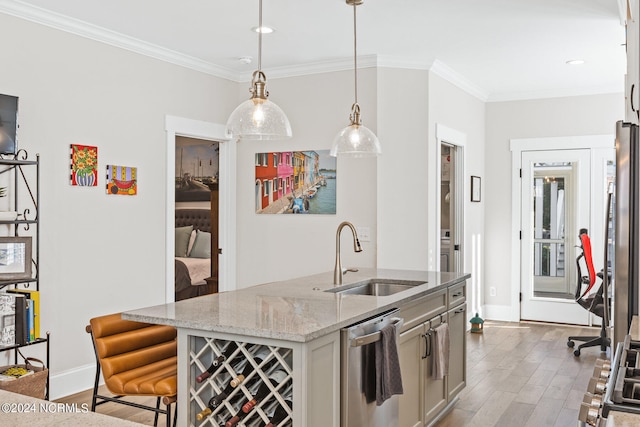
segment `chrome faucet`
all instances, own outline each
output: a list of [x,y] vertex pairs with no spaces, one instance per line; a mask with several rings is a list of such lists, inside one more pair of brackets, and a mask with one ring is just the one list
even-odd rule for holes
[[354,252],[361,252],[362,248],[359,241],[356,230],[352,223],[345,221],[340,224],[337,229],[336,236],[336,258],[334,270],[334,285],[341,285],[343,280],[343,272],[341,263],[340,248],[340,237],[342,229],[346,226],[351,229],[354,241]]

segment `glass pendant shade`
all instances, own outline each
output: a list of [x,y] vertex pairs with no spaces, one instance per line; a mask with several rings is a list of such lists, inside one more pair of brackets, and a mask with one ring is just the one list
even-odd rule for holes
[[345,128],[335,137],[330,153],[331,156],[352,157],[372,157],[381,154],[381,148],[380,143],[376,135],[369,129],[361,124],[360,111],[360,107],[358,103],[357,52],[356,6],[363,4],[363,0],[346,0],[346,4],[353,7],[354,27],[354,79],[355,101],[352,107],[350,118],[350,125]]
[[267,99],[252,98],[243,102],[233,111],[228,120],[227,126],[227,130],[231,135],[240,139],[261,140],[270,140],[290,138],[292,135],[291,127],[289,121],[281,108]]
[[330,153],[331,156],[366,157],[376,156],[381,154],[381,147],[377,136],[368,128],[361,124],[360,115],[360,109],[358,104],[352,105],[351,124],[338,133],[334,140]]
[[[262,31],[258,31],[258,70],[254,71],[252,78],[252,85],[250,91],[252,95],[250,99],[240,104],[232,113],[227,121],[226,132],[237,139],[256,140],[273,140],[290,138],[292,134],[290,123],[283,110],[274,103],[268,100],[269,93],[266,89],[266,76],[262,70]],[[262,24],[262,0],[259,0],[259,24],[257,28],[264,28]]]

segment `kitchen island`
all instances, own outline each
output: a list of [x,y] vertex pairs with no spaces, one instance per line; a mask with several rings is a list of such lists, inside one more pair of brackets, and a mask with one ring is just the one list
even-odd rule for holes
[[[340,426],[340,329],[398,308],[405,319],[407,329],[427,320],[427,310],[442,318],[448,300],[464,302],[466,274],[370,269],[345,274],[343,288],[372,279],[406,284],[405,290],[386,296],[358,295],[335,292],[332,273],[325,273],[176,302],[127,312],[122,315],[124,319],[175,326],[178,330],[178,419],[181,426],[219,425],[239,410],[243,403],[256,393],[259,382],[269,383],[268,373],[281,368],[287,373],[285,379],[269,391],[269,395],[248,414],[237,425],[265,425],[278,407],[285,407],[294,426]],[[198,413],[206,408],[210,398],[224,391],[229,397],[211,414],[206,414],[201,421],[196,419]],[[197,376],[206,371],[221,354],[225,354],[227,360],[214,369],[208,379],[198,383]],[[227,384],[241,371],[246,374],[239,387],[231,388]],[[266,349],[269,355],[257,357],[257,353]],[[423,308],[416,301],[432,301]],[[432,302],[442,300],[437,310]],[[461,289],[453,294],[449,290]],[[408,307],[405,314],[402,307]]]

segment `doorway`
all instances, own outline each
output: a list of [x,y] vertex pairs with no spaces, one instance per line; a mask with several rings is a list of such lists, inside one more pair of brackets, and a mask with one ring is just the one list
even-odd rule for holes
[[522,153],[522,200],[521,217],[522,231],[521,261],[522,269],[521,286],[522,292],[521,319],[586,325],[589,321],[589,313],[573,301],[577,277],[575,260],[580,252],[577,238],[581,228],[590,228],[591,218],[590,154],[588,150],[557,150],[553,151],[531,151]]
[[576,257],[580,250],[576,247],[579,228],[587,228],[591,237],[594,265],[598,271],[602,268],[604,260],[604,228],[607,193],[607,181],[610,177],[611,163],[615,156],[614,135],[591,135],[587,136],[516,139],[510,140],[512,185],[511,198],[512,202],[511,247],[514,253],[518,253],[511,264],[510,313],[504,317],[510,321],[529,320],[588,325],[592,325],[595,319],[574,301],[575,289],[577,282]]
[[167,156],[166,168],[167,172],[166,191],[166,229],[165,298],[166,302],[173,302],[175,298],[175,285],[174,281],[175,269],[174,257],[175,233],[175,200],[176,138],[181,136],[213,142],[217,140],[219,149],[218,156],[218,204],[218,249],[218,291],[226,291],[235,289],[236,241],[235,187],[236,183],[236,143],[231,143],[223,125],[171,116],[167,116],[165,120]]
[[[435,248],[434,266],[437,271],[462,272],[465,268],[465,258],[472,261],[471,247],[466,248],[465,231],[465,216],[464,212],[465,200],[465,172],[464,151],[467,138],[466,134],[438,123],[436,123],[436,166],[436,173],[434,177],[436,198],[435,215],[435,223],[428,222],[435,232],[434,236],[430,238],[430,245]],[[470,301],[479,294],[477,290],[478,278],[472,274],[470,292]],[[447,236],[443,236],[443,230],[449,230],[445,244],[444,252],[442,245]],[[441,264],[444,260],[444,255],[448,255],[447,266]],[[449,248],[445,247],[448,242]]]
[[457,196],[460,191],[458,183],[458,166],[459,148],[454,145],[447,143],[441,143],[441,150],[440,196],[440,267],[439,271],[446,272],[456,272],[460,271],[460,224],[458,212],[462,210],[458,202],[459,198]]

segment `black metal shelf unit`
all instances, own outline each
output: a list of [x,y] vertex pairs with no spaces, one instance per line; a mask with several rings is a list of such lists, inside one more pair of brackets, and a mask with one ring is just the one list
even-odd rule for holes
[[[0,229],[5,226],[8,230],[2,230],[1,236],[31,236],[32,250],[29,256],[31,264],[31,275],[23,277],[0,278],[0,290],[8,287],[40,290],[39,258],[40,252],[40,218],[39,214],[40,200],[40,161],[39,154],[35,155],[35,160],[30,160],[27,151],[21,149],[14,155],[8,155],[0,154],[0,179],[8,181],[10,185],[7,197],[9,210],[16,213],[16,217],[10,220],[4,219],[0,220]],[[19,349],[21,348],[44,343],[46,347],[46,367],[49,368],[50,362],[50,333],[46,332],[43,337],[39,337],[25,344],[4,346],[0,347],[0,352],[13,350],[14,358],[17,364]],[[49,400],[49,375],[47,375],[45,399]]]

